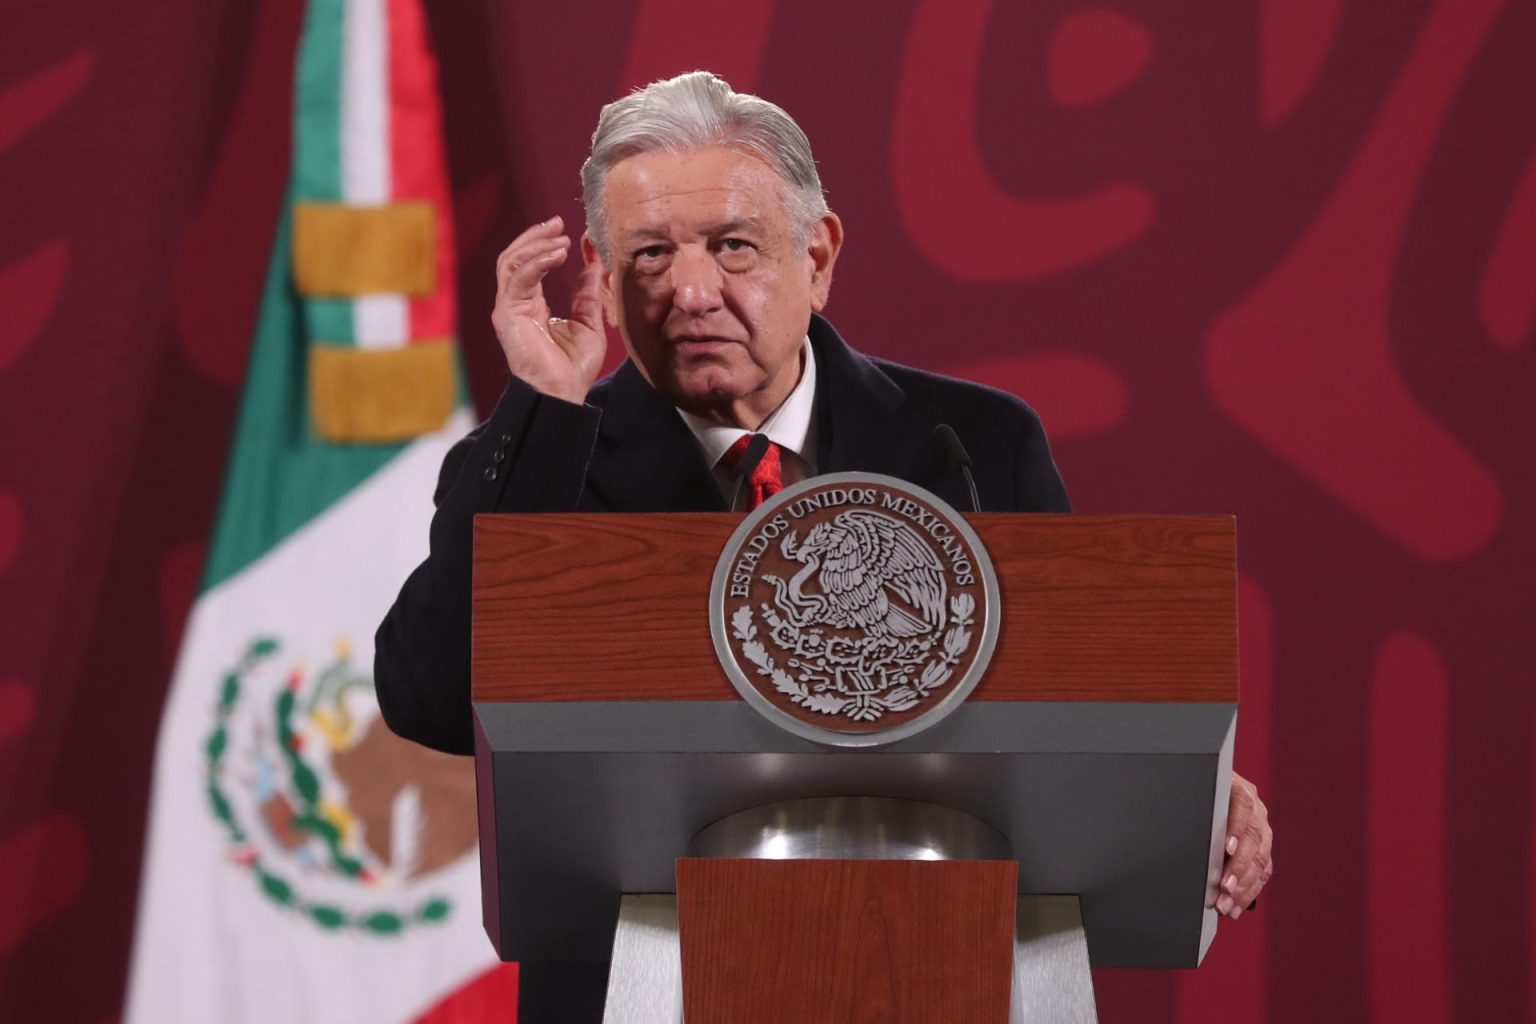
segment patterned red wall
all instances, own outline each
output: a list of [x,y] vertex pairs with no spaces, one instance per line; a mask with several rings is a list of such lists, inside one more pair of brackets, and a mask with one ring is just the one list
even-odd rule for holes
[[[525,223],[558,212],[579,223],[576,174],[598,105],[633,83],[702,65],[784,104],[807,127],[849,237],[829,313],[864,350],[1004,385],[1038,405],[1081,511],[1235,511],[1241,535],[1244,690],[1238,764],[1261,783],[1276,823],[1278,875],[1260,910],[1224,932],[1198,974],[1101,973],[1103,1020],[1521,1021],[1532,1017],[1532,823],[1536,813],[1531,568],[1536,565],[1532,330],[1536,308],[1536,4],[1514,0],[1193,0],[1189,3],[953,0],[844,5],[792,0],[607,0],[586,4],[434,3],[460,224],[465,350],[482,408],[505,378],[486,318],[494,252]],[[0,1019],[110,1021],[120,1011],[156,720],[206,541],[286,162],[287,89],[301,0],[169,0],[146,7],[90,1],[10,14],[0,45],[0,989]]]

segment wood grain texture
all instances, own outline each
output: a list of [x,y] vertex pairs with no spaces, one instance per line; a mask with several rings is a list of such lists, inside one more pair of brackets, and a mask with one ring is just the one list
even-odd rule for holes
[[685,1016],[689,1024],[944,1024],[961,1021],[977,1024],[1006,1024],[1011,986],[1017,864],[1003,861],[894,861],[685,859],[678,860],[677,878]]
[[[1003,624],[994,658],[971,700],[1234,702],[1237,695],[1237,642],[1235,521],[1227,516],[978,514],[968,517],[992,557],[1001,585]],[[716,560],[741,516],[722,513],[685,513],[665,515],[565,514],[476,517],[473,690],[478,701],[625,700],[739,700],[716,658],[708,620],[708,595]]]

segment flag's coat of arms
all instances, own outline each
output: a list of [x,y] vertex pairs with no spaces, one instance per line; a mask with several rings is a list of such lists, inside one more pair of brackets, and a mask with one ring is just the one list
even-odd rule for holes
[[475,849],[473,778],[461,761],[403,741],[391,734],[377,713],[371,679],[353,666],[350,642],[338,642],[333,661],[311,674],[299,662],[284,671],[283,646],[274,636],[254,638],[220,682],[218,706],[205,745],[210,808],[228,840],[230,860],[249,871],[258,892],[274,904],[293,910],[324,929],[352,928],[382,937],[447,920],[456,907],[448,891],[431,887],[431,876]]

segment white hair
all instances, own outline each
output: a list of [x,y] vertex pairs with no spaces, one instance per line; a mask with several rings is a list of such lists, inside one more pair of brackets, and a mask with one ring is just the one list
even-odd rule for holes
[[587,228],[605,262],[609,257],[606,215],[602,199],[609,170],[623,159],[646,152],[684,153],[717,146],[737,149],[756,156],[775,170],[785,185],[797,246],[804,244],[813,226],[829,211],[806,134],[781,107],[754,95],[735,92],[726,81],[707,71],[695,71],[653,83],[603,107],[592,139],[591,152],[581,169]]

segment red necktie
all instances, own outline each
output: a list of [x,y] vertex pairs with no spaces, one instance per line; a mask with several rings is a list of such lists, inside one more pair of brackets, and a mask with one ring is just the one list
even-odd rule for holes
[[[747,509],[754,509],[783,489],[782,472],[779,446],[770,442],[762,458],[747,479],[748,500]],[[748,447],[754,435],[746,434],[736,440],[720,459],[720,464],[729,469],[733,469]]]

